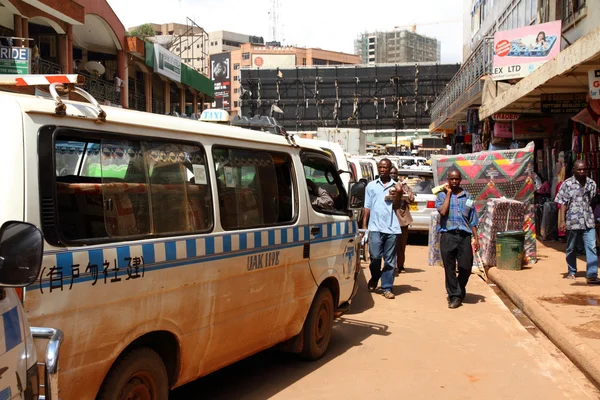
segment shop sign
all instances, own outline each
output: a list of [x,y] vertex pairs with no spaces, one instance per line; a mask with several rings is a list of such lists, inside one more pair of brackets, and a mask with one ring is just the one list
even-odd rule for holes
[[514,122],[514,128],[515,138],[522,139],[544,138],[545,137],[551,136],[554,130],[554,121],[552,117],[545,117],[541,118],[521,119]]
[[154,72],[162,75],[176,82],[181,82],[181,59],[159,44],[155,43],[154,46]]
[[30,56],[30,49],[25,47],[16,47],[0,46],[0,74],[29,74]]
[[547,23],[529,26],[512,30],[495,32],[494,40],[493,73],[491,77],[495,80],[507,80],[525,77],[547,61],[552,59],[560,52],[561,20]]
[[494,125],[493,131],[494,137],[501,138],[513,138],[513,126],[512,122],[496,122]]
[[589,87],[590,95],[592,99],[600,99],[600,70],[589,70],[588,73],[589,83]]
[[518,120],[520,116],[519,114],[499,113],[497,113],[492,115],[492,119],[496,121],[511,121]]
[[541,112],[544,114],[576,114],[587,106],[586,93],[565,93],[561,94],[541,94]]

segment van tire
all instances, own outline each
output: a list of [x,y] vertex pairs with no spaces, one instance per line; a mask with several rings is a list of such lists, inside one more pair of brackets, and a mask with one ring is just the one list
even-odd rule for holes
[[302,330],[303,340],[303,347],[300,356],[307,360],[317,360],[323,356],[327,350],[331,339],[334,315],[334,306],[333,297],[330,290],[325,287],[321,287],[317,292],[310,309]]
[[123,400],[133,397],[137,394],[140,398],[149,398],[153,400],[164,400],[168,399],[169,393],[169,382],[166,368],[162,359],[155,351],[149,348],[142,347],[131,351],[119,359],[112,367],[104,381],[99,394],[96,400]]

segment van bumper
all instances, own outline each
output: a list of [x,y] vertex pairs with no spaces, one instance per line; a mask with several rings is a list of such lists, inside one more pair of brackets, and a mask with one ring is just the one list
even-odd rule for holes
[[54,400],[58,399],[59,388],[58,387],[58,369],[59,351],[64,339],[64,335],[62,331],[57,329],[40,327],[31,327],[30,329],[34,339],[44,339],[49,341],[46,350],[44,363],[37,363],[44,366],[44,385],[42,386],[44,394],[39,396],[39,400]]

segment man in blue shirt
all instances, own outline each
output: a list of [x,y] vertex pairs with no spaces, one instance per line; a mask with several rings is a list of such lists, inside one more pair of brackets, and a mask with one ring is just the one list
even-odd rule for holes
[[[439,232],[441,233],[440,250],[445,272],[445,280],[448,297],[448,307],[454,309],[461,305],[466,293],[466,286],[472,270],[473,258],[472,239],[475,249],[479,250],[479,244],[477,230],[478,219],[474,202],[470,194],[459,186],[462,180],[461,172],[456,169],[451,169],[448,173],[448,182],[444,187],[444,191],[438,194],[436,201],[436,207],[440,214]],[[458,263],[458,278],[456,272],[457,261]]]
[[[370,266],[371,278],[368,283],[369,290],[374,291],[381,277],[381,286],[384,298],[391,299],[396,298],[392,291],[394,279],[394,271],[396,264],[396,243],[397,235],[402,234],[398,219],[393,208],[393,201],[396,194],[395,181],[391,179],[390,172],[393,165],[389,159],[381,159],[378,164],[379,178],[371,182],[367,185],[365,197],[365,205],[362,225],[363,229],[369,229],[369,252],[371,260]],[[381,269],[382,259],[384,260],[383,270]]]

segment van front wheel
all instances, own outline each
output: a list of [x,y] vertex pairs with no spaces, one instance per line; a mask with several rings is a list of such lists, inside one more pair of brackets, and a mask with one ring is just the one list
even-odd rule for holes
[[316,360],[322,357],[328,348],[331,338],[334,315],[333,297],[329,288],[322,287],[318,291],[312,304],[303,328],[303,348],[300,355],[307,360]]
[[160,400],[167,399],[169,394],[169,386],[167,372],[164,364],[161,358],[154,350],[147,348],[139,348],[130,352],[120,359],[113,367],[107,376],[103,384],[101,392],[97,399],[106,400],[128,400],[132,399],[147,400]]

